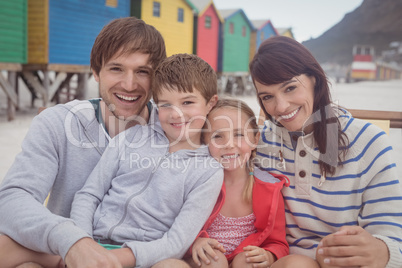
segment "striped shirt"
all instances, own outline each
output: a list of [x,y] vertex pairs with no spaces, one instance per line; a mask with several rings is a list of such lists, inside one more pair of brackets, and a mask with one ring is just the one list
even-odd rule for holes
[[[342,111],[339,116],[342,130],[347,136],[349,141],[348,151],[341,165],[336,168],[335,174],[321,178],[318,160],[318,152],[312,133],[294,138],[297,142],[294,147],[291,140],[293,136],[284,128],[276,126],[269,121],[265,122],[260,141],[257,154],[257,165],[269,172],[287,175],[290,180],[290,187],[284,187],[282,191],[285,201],[287,238],[290,248],[290,253],[305,255],[314,258],[317,246],[322,238],[337,231],[343,226],[360,226],[377,238],[383,240],[388,246],[390,257],[387,267],[402,267],[402,188],[397,173],[394,155],[387,134],[377,127],[365,121],[353,118],[348,112]],[[284,162],[281,162],[280,151],[282,151]]]

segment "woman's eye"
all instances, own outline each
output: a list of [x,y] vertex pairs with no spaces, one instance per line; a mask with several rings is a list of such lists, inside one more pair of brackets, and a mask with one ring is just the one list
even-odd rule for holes
[[285,90],[288,92],[290,92],[296,89],[296,86],[290,86]]
[[265,101],[269,100],[273,97],[270,95],[265,95],[260,98],[264,101]]

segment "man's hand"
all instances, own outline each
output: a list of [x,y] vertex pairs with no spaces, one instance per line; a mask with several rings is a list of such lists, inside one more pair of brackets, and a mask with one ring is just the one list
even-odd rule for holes
[[80,268],[123,268],[116,256],[110,251],[97,244],[93,239],[89,238],[83,238],[75,243],[70,249],[67,253],[65,260],[67,267]]
[[374,237],[364,229],[358,226],[343,226],[339,231],[324,238],[317,249],[316,259],[322,267],[357,267],[370,268],[385,267],[388,262],[389,256],[388,248],[384,242]]

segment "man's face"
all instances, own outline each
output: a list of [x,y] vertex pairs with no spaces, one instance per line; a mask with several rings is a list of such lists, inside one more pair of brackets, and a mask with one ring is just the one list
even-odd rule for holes
[[151,78],[152,68],[148,61],[150,55],[138,52],[126,55],[118,52],[107,62],[103,65],[98,75],[94,73],[95,80],[99,83],[100,96],[114,116],[120,119],[129,120],[137,115],[141,115],[145,107],[151,96]]

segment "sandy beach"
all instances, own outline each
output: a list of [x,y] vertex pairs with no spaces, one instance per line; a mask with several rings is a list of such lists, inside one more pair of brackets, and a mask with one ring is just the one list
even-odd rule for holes
[[[392,80],[390,81],[362,82],[349,84],[341,83],[333,83],[332,90],[332,96],[334,101],[345,108],[356,109],[394,111],[402,111],[402,80]],[[21,144],[29,128],[31,122],[41,104],[40,100],[36,100],[34,109],[30,107],[30,94],[26,89],[20,88],[20,109],[16,112],[16,120],[7,122],[7,99],[4,91],[0,89],[0,181],[3,179],[7,171],[12,164],[16,155],[21,151]],[[395,151],[395,157],[399,175],[402,175],[402,129],[391,129],[389,134],[392,145]],[[257,100],[255,96],[238,96],[251,106],[256,113],[260,112]],[[90,79],[88,98],[97,97],[97,83]]]

